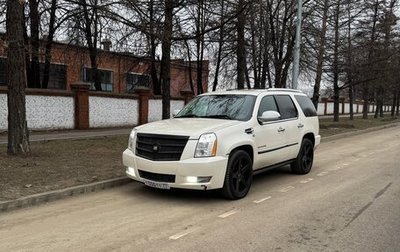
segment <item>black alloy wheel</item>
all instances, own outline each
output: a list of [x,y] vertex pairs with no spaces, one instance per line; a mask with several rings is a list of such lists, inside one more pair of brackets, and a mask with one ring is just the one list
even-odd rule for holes
[[253,175],[253,166],[252,161],[248,153],[242,150],[238,150],[233,153],[229,158],[228,165],[223,188],[222,191],[225,197],[229,199],[238,199],[242,198],[246,196],[251,186]]
[[308,174],[312,168],[314,156],[314,147],[312,141],[306,138],[304,139],[303,139],[301,147],[299,153],[297,157],[291,165],[291,169],[293,173],[300,174]]

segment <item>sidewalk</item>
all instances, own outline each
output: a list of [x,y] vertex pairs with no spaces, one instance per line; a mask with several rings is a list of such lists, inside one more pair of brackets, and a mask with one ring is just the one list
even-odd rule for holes
[[[66,130],[42,132],[31,132],[29,138],[30,142],[46,141],[55,140],[78,139],[92,138],[108,136],[126,135],[127,138],[133,128],[116,128],[114,129],[100,129],[78,130]],[[0,144],[7,144],[8,140],[7,139],[8,137],[6,133],[2,133],[0,136]]]

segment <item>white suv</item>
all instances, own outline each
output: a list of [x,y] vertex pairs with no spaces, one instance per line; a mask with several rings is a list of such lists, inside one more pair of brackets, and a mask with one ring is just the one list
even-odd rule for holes
[[268,89],[266,90],[241,90],[207,93],[195,98],[172,119],[150,123],[134,128],[130,135],[128,148],[123,154],[123,163],[127,168],[126,172],[127,176],[146,185],[162,189],[178,188],[202,190],[222,189],[224,196],[231,199],[243,198],[249,191],[252,181],[253,174],[269,168],[290,164],[293,172],[297,174],[307,174],[313,165],[314,149],[320,144],[319,125],[316,110],[308,97],[299,91],[287,89]]

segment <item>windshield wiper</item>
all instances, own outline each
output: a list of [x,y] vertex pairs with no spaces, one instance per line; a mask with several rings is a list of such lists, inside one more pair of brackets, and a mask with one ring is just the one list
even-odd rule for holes
[[200,116],[193,114],[185,114],[187,115],[177,116],[174,118],[197,118]]
[[229,116],[225,114],[221,114],[223,115],[211,115],[203,116],[203,118],[208,118],[223,119],[232,120],[234,119]]

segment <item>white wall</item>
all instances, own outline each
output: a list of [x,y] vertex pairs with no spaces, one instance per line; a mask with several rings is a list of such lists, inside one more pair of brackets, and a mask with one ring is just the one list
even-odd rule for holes
[[[46,96],[26,95],[26,114],[28,126],[29,129],[74,129],[74,101],[73,97],[50,96]],[[8,125],[7,120],[8,109],[7,108],[7,94],[0,94],[0,130],[7,130]]]
[[91,128],[102,127],[131,126],[138,124],[138,101],[133,99],[128,99],[112,98],[91,96],[89,98],[89,125]]
[[162,118],[162,100],[160,99],[150,99],[149,102],[149,109],[148,122],[152,122],[161,120]]
[[[148,121],[151,122],[162,120],[162,100],[160,99],[150,99],[149,102],[149,112]],[[171,100],[170,105],[170,116],[171,118],[174,111],[175,110],[181,110],[184,106],[184,101],[182,100]]]
[[7,95],[5,94],[0,94],[0,130],[5,130],[8,128],[7,124],[8,126],[7,116],[8,112],[7,105]]

